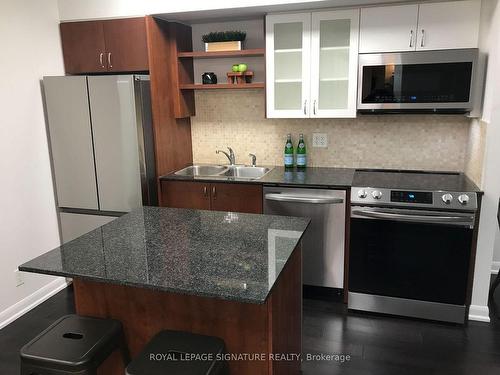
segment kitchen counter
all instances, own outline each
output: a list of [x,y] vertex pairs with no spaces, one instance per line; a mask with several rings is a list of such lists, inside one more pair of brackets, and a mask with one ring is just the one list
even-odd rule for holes
[[309,223],[308,219],[288,217],[149,207],[136,210],[20,266],[19,270],[52,275],[82,278],[109,283],[134,286],[178,293],[254,303],[264,303],[280,273],[301,239]]
[[306,187],[317,187],[337,189],[345,189],[351,187],[356,169],[348,168],[308,167],[302,170],[296,168],[290,169],[286,169],[280,166],[276,166],[268,173],[260,179],[250,180],[240,179],[236,179],[228,177],[208,177],[186,176],[180,176],[173,173],[160,177],[160,180],[175,181],[193,181],[216,182],[222,182],[269,185],[276,185]]
[[289,169],[280,166],[276,166],[260,179],[250,180],[216,177],[206,177],[178,176],[173,173],[160,177],[160,180],[222,182],[303,187],[313,187],[335,189],[348,189],[352,187],[370,187],[403,189],[438,190],[475,192],[482,194],[481,189],[470,180],[463,172],[441,172],[410,170],[406,171],[386,169],[366,169],[344,168],[314,167],[308,167],[302,170],[297,168]]
[[[300,374],[300,359],[294,355],[290,361],[274,361],[270,354],[290,355],[302,352],[302,237],[309,224],[309,219],[289,217],[153,207],[143,207],[20,266],[19,270],[73,278],[76,314],[86,316],[115,319],[122,322],[126,341],[132,357],[137,356],[151,338],[161,330],[169,329],[219,337],[224,340],[228,354],[263,353],[262,360],[253,361],[246,359],[228,362],[230,373],[242,375]],[[118,355],[106,360],[106,369],[101,372],[110,375],[120,375],[124,373],[123,365]]]

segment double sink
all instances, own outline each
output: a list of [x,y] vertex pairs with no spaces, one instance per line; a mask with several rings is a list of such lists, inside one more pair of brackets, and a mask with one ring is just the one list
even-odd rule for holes
[[272,168],[240,165],[229,165],[225,166],[221,165],[194,165],[185,168],[174,173],[176,175],[190,177],[230,179],[253,180],[257,180],[261,178],[272,170]]

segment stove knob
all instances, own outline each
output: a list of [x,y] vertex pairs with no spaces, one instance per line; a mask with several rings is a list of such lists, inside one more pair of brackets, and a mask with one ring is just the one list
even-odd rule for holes
[[362,189],[363,190],[359,190],[358,193],[358,197],[363,199],[367,197],[367,193],[366,190]]
[[452,195],[448,193],[449,194],[444,194],[442,197],[443,202],[446,204],[450,204],[452,202],[453,198],[453,196]]
[[468,204],[470,198],[469,197],[468,195],[464,194],[463,194],[458,197],[458,201],[463,205],[467,205],[467,202]]
[[373,198],[378,200],[381,199],[382,195],[383,195],[381,191],[376,190],[375,189],[372,193]]

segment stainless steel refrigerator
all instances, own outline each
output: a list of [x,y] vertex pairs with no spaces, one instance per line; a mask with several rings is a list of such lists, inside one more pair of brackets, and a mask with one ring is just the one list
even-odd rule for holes
[[58,76],[44,77],[43,82],[53,173],[56,190],[62,241],[67,242],[125,213],[143,205],[157,205],[157,192],[151,111],[149,75],[106,75],[104,76]]

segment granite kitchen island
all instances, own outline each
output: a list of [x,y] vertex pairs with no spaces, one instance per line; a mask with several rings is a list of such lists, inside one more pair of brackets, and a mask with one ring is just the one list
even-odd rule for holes
[[[225,341],[228,353],[235,355],[229,363],[231,374],[300,374],[300,359],[295,355],[301,353],[302,319],[302,258],[301,239],[309,223],[309,219],[276,216],[150,207],[143,207],[20,266],[21,271],[32,272],[73,278],[76,311],[80,315],[115,318],[123,323],[127,342],[132,355],[137,355],[147,342],[161,329],[181,330],[221,337]],[[109,375],[124,374],[117,355],[106,362],[103,372]],[[265,354],[251,359],[253,354]]]

